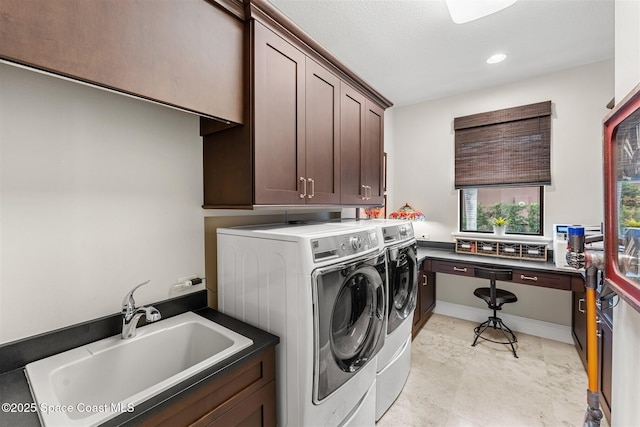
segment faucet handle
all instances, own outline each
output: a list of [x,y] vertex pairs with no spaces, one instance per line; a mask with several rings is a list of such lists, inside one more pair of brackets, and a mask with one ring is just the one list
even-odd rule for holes
[[124,313],[128,313],[134,310],[135,308],[135,301],[133,297],[134,292],[140,287],[149,283],[151,281],[149,280],[146,281],[136,286],[131,290],[127,293],[123,300],[122,305],[122,312]]

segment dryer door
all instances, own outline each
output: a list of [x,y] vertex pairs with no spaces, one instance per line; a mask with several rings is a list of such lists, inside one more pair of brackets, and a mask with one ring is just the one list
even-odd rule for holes
[[314,318],[316,336],[315,345],[314,400],[316,404],[337,389],[378,353],[384,343],[385,307],[384,285],[381,273],[385,271],[386,265],[384,253],[373,258],[355,263],[321,271],[314,275],[316,312]]
[[413,314],[416,305],[417,291],[417,247],[414,243],[410,245],[389,250],[389,263],[390,267],[389,280],[389,306],[388,304],[389,316],[387,330],[388,334],[395,330],[403,321]]

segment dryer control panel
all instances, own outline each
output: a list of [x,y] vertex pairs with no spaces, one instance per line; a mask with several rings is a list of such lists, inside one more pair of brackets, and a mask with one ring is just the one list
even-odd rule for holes
[[411,239],[414,237],[414,232],[413,227],[411,223],[404,223],[397,225],[383,226],[382,231],[383,231],[384,243],[387,244],[394,242],[399,242]]
[[314,262],[318,262],[346,257],[371,250],[379,246],[378,238],[375,229],[370,230],[366,230],[340,235],[311,239],[311,246]]

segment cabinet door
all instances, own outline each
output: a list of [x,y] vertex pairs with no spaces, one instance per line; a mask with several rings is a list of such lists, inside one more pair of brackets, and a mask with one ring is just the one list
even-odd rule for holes
[[434,309],[436,300],[435,274],[431,272],[421,271],[422,278],[420,300],[421,298],[421,317],[426,319]]
[[612,354],[613,332],[611,325],[605,320],[601,321],[599,329],[600,336],[599,357],[600,365],[598,370],[599,374],[599,384],[602,408],[610,422],[612,389]]
[[361,179],[362,162],[361,155],[362,146],[365,135],[365,98],[362,94],[348,86],[343,82],[341,86],[341,98],[340,131],[341,147],[341,204],[365,205],[365,191],[364,184]]
[[254,21],[254,147],[254,201],[255,205],[268,204],[299,204],[304,202],[305,184],[301,179],[305,177],[304,165],[305,151],[305,55],[283,39],[259,23]]
[[362,180],[364,185],[368,186],[369,198],[365,201],[369,204],[382,204],[384,195],[383,180],[383,155],[384,149],[383,145],[384,139],[384,110],[372,102],[367,100],[366,104],[365,121],[366,132],[362,147]]
[[416,307],[414,313],[412,331],[412,337],[414,338],[422,328],[430,316],[435,306],[436,298],[436,290],[435,273],[431,271],[429,266],[423,261],[418,272],[418,291]]
[[0,19],[2,34],[0,45],[0,57],[15,62],[155,101],[239,123],[243,123],[243,23],[214,2],[173,0],[157,1],[135,0],[122,1],[102,0],[69,0],[63,1],[31,0],[27,1],[2,1]]
[[305,150],[306,154],[305,166],[307,185],[307,191],[306,204],[340,204],[340,82],[339,78],[309,58],[306,59],[306,116],[305,120],[306,130]]
[[572,294],[572,333],[575,343],[576,348],[586,370],[587,367],[587,341],[586,324],[585,301],[586,295],[585,291],[574,291]]

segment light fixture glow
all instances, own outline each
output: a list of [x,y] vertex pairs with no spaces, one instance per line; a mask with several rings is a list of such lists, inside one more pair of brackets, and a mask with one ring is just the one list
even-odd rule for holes
[[514,4],[518,0],[446,0],[447,7],[454,23],[459,24],[470,22],[497,12]]
[[497,53],[488,58],[486,61],[489,64],[496,64],[505,60],[507,56],[506,55],[506,54],[501,53]]

